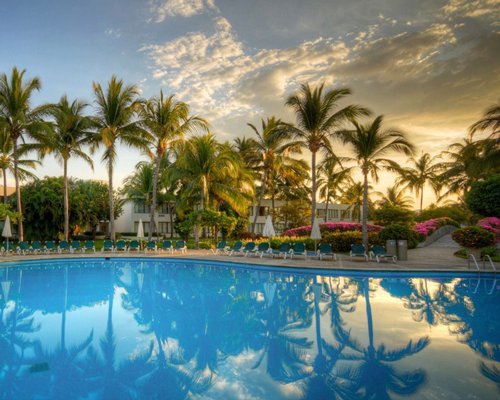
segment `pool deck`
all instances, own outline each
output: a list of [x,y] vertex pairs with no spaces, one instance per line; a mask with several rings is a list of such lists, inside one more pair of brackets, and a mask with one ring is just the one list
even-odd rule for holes
[[[308,269],[379,271],[431,271],[448,272],[453,271],[468,272],[478,272],[474,265],[469,266],[467,260],[455,257],[453,253],[457,250],[453,247],[430,246],[423,248],[419,248],[408,251],[408,261],[384,262],[366,261],[360,258],[352,259],[346,255],[340,255],[338,260],[332,261],[331,257],[321,261],[316,258],[309,258],[305,261],[303,257],[289,259],[251,256],[247,257],[240,256],[214,255],[210,250],[188,250],[186,254],[130,252],[113,253],[109,252],[104,253],[100,252],[81,254],[59,254],[18,255],[1,256],[0,261],[0,269],[3,262],[56,259],[63,258],[85,258],[106,257],[121,258],[125,257],[172,258],[184,258],[196,260],[232,262],[267,266]],[[485,272],[492,272],[491,266],[487,264],[480,263],[481,270]],[[500,263],[495,263],[496,270],[500,272]]]

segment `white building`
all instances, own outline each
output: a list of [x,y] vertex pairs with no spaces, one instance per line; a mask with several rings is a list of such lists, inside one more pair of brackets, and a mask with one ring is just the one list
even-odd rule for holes
[[[142,220],[145,234],[149,233],[150,208],[143,201],[132,200],[124,202],[122,215],[115,221],[115,228],[116,232],[125,233],[133,233],[137,231],[139,220]],[[326,203],[317,203],[317,211],[321,222],[328,222],[351,221],[351,215],[348,205],[328,203],[328,215],[326,215]],[[175,213],[169,204],[163,204],[158,209],[155,216],[155,221],[157,225],[157,230],[160,235],[170,236],[172,232],[176,235],[173,225],[175,221]],[[258,212],[255,233],[262,233],[266,217],[271,209],[271,200],[264,199],[258,211],[256,203],[249,207],[249,231],[253,223],[255,212]],[[281,233],[284,229],[284,225],[283,221],[273,221],[277,233]],[[286,202],[275,200],[275,213],[277,213]]]

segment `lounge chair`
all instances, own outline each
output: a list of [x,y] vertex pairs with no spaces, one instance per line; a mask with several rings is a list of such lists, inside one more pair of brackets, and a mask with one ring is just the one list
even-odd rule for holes
[[364,257],[367,262],[369,260],[368,256],[366,252],[365,246],[362,244],[352,244],[351,247],[350,256],[351,258],[356,257]]
[[289,243],[282,243],[279,247],[278,249],[270,249],[270,250],[268,254],[274,258],[274,257],[276,254],[279,258],[282,254],[285,260],[288,253],[289,254],[290,253],[290,249],[291,247]]
[[290,259],[292,259],[294,255],[297,256],[304,256],[304,258],[307,258],[307,252],[304,243],[294,243],[289,253],[290,255]]
[[114,250],[117,251],[127,251],[127,248],[125,240],[119,239],[121,240],[116,241],[115,248]]
[[18,255],[19,254],[26,255],[31,253],[31,249],[29,243],[24,241],[20,241],[16,249]]
[[181,240],[177,241],[176,241],[175,247],[173,249],[173,253],[176,253],[174,252],[178,251],[182,253],[186,253],[187,251],[187,247],[185,243],[185,241]]
[[384,247],[380,245],[372,245],[370,253],[370,257],[371,259],[375,258],[378,264],[383,258],[385,260],[392,259],[393,263],[397,261],[397,256],[395,255],[389,255]]
[[246,257],[250,254],[254,252],[255,250],[256,245],[255,242],[247,242],[244,247],[240,252],[243,253],[244,257]]
[[67,252],[71,251],[70,250],[70,247],[68,241],[64,240],[61,240],[59,243],[58,248],[57,250],[59,254],[60,254],[66,251]]
[[269,252],[269,250],[270,246],[268,242],[262,242],[258,244],[257,248],[255,248],[251,251],[248,252],[247,255],[250,254],[256,254],[256,256],[259,256],[259,254],[261,259],[265,253]]
[[32,241],[31,247],[33,255],[34,254],[36,254],[42,251],[42,245],[40,241]]
[[231,256],[235,253],[237,253],[241,251],[243,245],[241,241],[236,241],[233,246],[228,249],[227,252],[228,255]]
[[90,251],[94,253],[95,253],[95,244],[94,240],[85,240],[83,250],[82,248],[82,252],[85,252]]
[[140,249],[140,244],[138,240],[131,240],[127,248],[127,250],[128,252],[133,251],[139,251]]
[[224,240],[220,241],[219,241],[215,249],[211,249],[212,253],[216,255],[226,252],[226,241]]
[[72,241],[71,244],[70,249],[70,253],[74,253],[78,251],[82,251],[83,252],[84,250],[82,246],[80,241],[78,240],[74,241]]
[[162,252],[167,251],[172,253],[173,251],[172,243],[171,240],[163,240],[163,241],[159,250]]
[[318,255],[320,260],[322,260],[324,256],[325,257],[331,256],[332,258],[332,260],[336,260],[337,258],[336,254],[334,253],[332,248],[330,244],[324,243],[320,243],[319,247],[318,248]]
[[152,241],[148,241],[144,250],[145,253],[149,251],[154,252],[158,251],[157,250],[157,248],[156,241],[150,240]]
[[54,253],[57,252],[57,249],[55,241],[46,241],[45,243],[44,250],[46,254],[48,254],[54,252]]
[[101,248],[101,252],[109,251],[113,252],[114,250],[113,241],[109,239],[105,239],[107,240],[104,240],[102,250]]

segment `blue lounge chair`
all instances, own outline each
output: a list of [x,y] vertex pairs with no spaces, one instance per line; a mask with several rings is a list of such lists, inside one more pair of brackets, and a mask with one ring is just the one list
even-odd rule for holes
[[70,249],[70,253],[74,253],[78,251],[79,251],[83,252],[84,250],[82,247],[81,242],[78,240],[74,241],[72,241],[71,244]]
[[31,248],[33,254],[36,254],[42,251],[42,245],[40,241],[32,241]]
[[253,252],[254,252],[256,246],[255,242],[247,242],[244,247],[240,252],[246,257]]
[[70,247],[68,241],[64,240],[61,240],[59,243],[57,252],[60,254],[64,252],[68,252],[70,251]]
[[150,240],[152,241],[148,241],[144,250],[145,253],[149,251],[154,252],[158,251],[157,250],[157,248],[156,241]]
[[351,247],[350,256],[351,258],[358,257],[363,257],[367,261],[369,260],[368,256],[366,252],[365,246],[362,244],[352,244]]
[[101,250],[102,252],[109,251],[113,252],[114,250],[113,241],[109,239],[105,239],[107,240],[104,240],[102,249]]
[[181,240],[177,241],[176,240],[175,246],[173,249],[173,253],[174,253],[178,251],[181,253],[186,253],[187,251],[187,245],[186,247],[185,241]]
[[319,247],[318,248],[318,255],[320,260],[322,260],[324,256],[325,257],[331,256],[332,258],[332,260],[336,260],[337,258],[336,254],[334,253],[332,248],[330,244],[324,243],[320,243]]
[[163,240],[162,244],[160,248],[161,252],[167,251],[172,253],[173,251],[172,243],[171,240]]
[[95,253],[95,244],[94,240],[85,240],[83,250],[82,248],[82,252],[87,252],[87,251]]
[[26,255],[31,253],[31,249],[29,243],[24,241],[20,241],[16,249],[18,255]]
[[227,250],[227,254],[230,256],[231,256],[235,253],[237,253],[241,251],[243,245],[241,241],[236,241],[232,247]]
[[262,242],[258,244],[257,248],[255,248],[251,251],[248,252],[247,255],[250,254],[254,254],[257,256],[261,255],[260,256],[260,258],[262,258],[264,254],[269,252],[269,250],[270,246],[268,242]]
[[127,248],[127,251],[139,251],[140,249],[140,244],[138,240],[131,240]]
[[45,243],[44,250],[46,254],[48,254],[54,252],[54,253],[57,252],[57,249],[55,241],[46,241]]
[[117,241],[115,245],[115,251],[127,251],[126,241],[121,239]]
[[308,256],[304,243],[294,243],[289,253],[290,255],[290,259],[294,258],[292,257],[295,256],[302,256],[305,258],[307,258],[307,254]]
[[287,254],[290,254],[291,247],[289,243],[282,243],[279,247],[278,249],[271,249],[269,253],[274,259],[275,254],[277,257],[283,256],[284,259],[286,259]]
[[226,251],[226,241],[224,240],[220,240],[222,241],[219,241],[215,249],[211,249],[212,253],[216,255],[225,253]]
[[370,252],[370,258],[373,259],[374,257],[378,264],[381,260],[386,260],[390,259],[394,262],[398,261],[397,260],[397,256],[395,255],[389,255],[384,247],[380,245],[373,245]]

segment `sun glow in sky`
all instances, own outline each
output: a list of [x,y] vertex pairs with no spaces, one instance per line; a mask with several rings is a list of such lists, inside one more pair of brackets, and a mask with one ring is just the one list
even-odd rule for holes
[[[0,0],[0,71],[10,73],[11,67],[27,68],[27,76],[40,76],[43,90],[35,96],[34,103],[56,102],[64,92],[71,98],[78,97],[92,103],[91,81],[106,83],[114,72],[127,82],[138,84],[144,97],[155,95],[162,89],[189,103],[193,112],[205,117],[211,123],[212,131],[223,141],[252,133],[246,124],[273,115],[293,123],[293,115],[284,105],[285,99],[303,82],[315,83],[324,81],[331,86],[350,86],[355,93],[348,101],[369,107],[374,113],[386,115],[386,124],[406,131],[419,150],[437,154],[448,145],[461,139],[470,125],[481,116],[484,110],[498,99],[500,82],[500,0],[310,0],[306,2],[297,0],[252,1],[236,0],[91,0],[84,2],[49,0],[41,2]],[[134,165],[143,158],[134,150],[120,148],[115,179],[119,181],[132,172]],[[105,179],[106,171],[96,154],[94,172],[79,161],[70,161],[70,174],[75,177]],[[38,175],[60,175],[60,168],[53,159],[47,158]],[[394,182],[386,174],[376,188],[380,190]],[[335,144],[340,154],[346,151]]]

